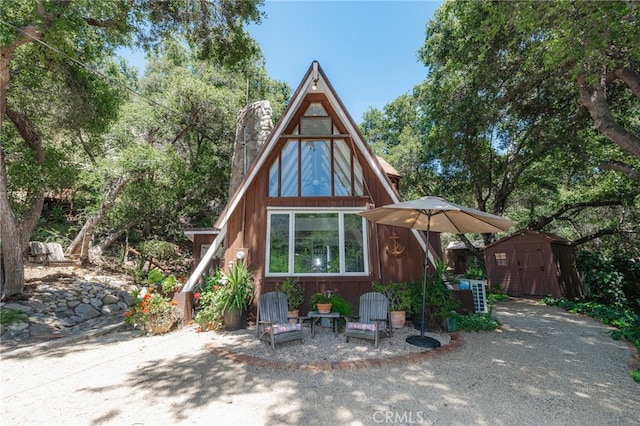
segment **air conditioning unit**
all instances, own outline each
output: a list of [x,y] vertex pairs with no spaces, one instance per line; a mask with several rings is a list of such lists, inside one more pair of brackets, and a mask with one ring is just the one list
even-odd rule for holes
[[482,280],[468,280],[470,281],[473,298],[474,310],[477,313],[486,313],[488,312],[486,296],[486,282]]

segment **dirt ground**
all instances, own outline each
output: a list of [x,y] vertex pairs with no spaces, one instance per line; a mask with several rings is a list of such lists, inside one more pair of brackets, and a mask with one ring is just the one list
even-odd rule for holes
[[217,344],[210,333],[196,333],[191,327],[161,336],[136,337],[129,332],[120,332],[49,349],[28,348],[3,355],[1,364],[0,415],[4,424],[19,425],[47,424],[124,425],[129,424],[180,425],[213,424],[236,425],[365,425],[388,424],[459,425],[596,425],[638,424],[640,401],[638,386],[629,375],[631,354],[625,343],[611,339],[607,327],[589,318],[570,314],[557,308],[523,301],[508,301],[497,304],[496,314],[503,324],[501,332],[465,333],[465,345],[460,349],[423,362],[354,370],[306,371],[267,368],[235,361],[206,349]]
[[59,263],[47,265],[32,263],[25,264],[24,273],[25,284],[28,285],[38,281],[45,282],[56,282],[61,276],[74,276],[78,278],[85,279],[88,277],[96,278],[105,277],[111,277],[115,280],[122,281],[131,281],[131,277],[127,275],[124,271],[118,270],[111,266],[106,264],[97,264],[81,265],[72,262],[63,264]]

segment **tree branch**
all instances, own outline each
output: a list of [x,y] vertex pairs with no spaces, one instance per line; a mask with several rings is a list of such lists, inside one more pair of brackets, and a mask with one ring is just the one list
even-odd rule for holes
[[608,229],[603,229],[596,232],[592,234],[585,236],[571,242],[576,246],[581,245],[588,242],[606,235],[612,235],[618,232],[616,228],[606,228]]
[[614,72],[614,75],[625,83],[636,97],[640,98],[640,75],[632,69],[625,67],[626,68],[619,69]]
[[630,179],[636,179],[639,175],[638,169],[631,165],[624,163],[620,161],[612,160],[600,162],[599,167],[602,169],[612,170],[617,171],[622,173]]
[[589,112],[594,122],[594,127],[602,134],[624,150],[630,153],[637,158],[640,158],[640,138],[628,131],[613,118],[608,105],[603,87],[594,88],[587,83],[584,74],[578,78],[579,86],[579,103],[585,107]]
[[547,225],[555,220],[560,219],[566,213],[573,210],[583,209],[589,207],[617,206],[623,204],[619,201],[610,200],[608,201],[603,201],[585,202],[569,204],[566,204],[555,212],[555,213],[549,216],[539,218],[537,222],[528,224],[526,228],[536,231],[540,231]]

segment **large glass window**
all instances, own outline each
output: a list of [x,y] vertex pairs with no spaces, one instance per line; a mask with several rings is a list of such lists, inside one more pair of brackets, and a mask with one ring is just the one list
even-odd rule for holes
[[305,273],[336,273],[340,272],[339,263],[339,226],[337,213],[296,213],[295,218],[294,245],[294,273],[298,274]]
[[281,196],[285,197],[288,196],[298,196],[298,145],[297,141],[289,141],[282,150],[281,157],[282,167],[281,190]]
[[273,214],[269,216],[269,238],[270,242],[269,246],[270,250],[269,263],[269,271],[276,273],[286,273],[289,269],[289,252],[290,214]]
[[331,164],[330,159],[331,157],[329,141],[306,141],[302,143],[301,156],[301,196],[331,196]]
[[325,196],[363,196],[363,169],[352,152],[347,142],[343,138],[334,140],[288,140],[284,146],[280,155],[271,166],[269,172],[268,193],[270,197]]
[[269,212],[267,253],[268,265],[267,275],[310,275],[331,274],[335,275],[350,274],[362,275],[367,273],[367,269],[365,220],[354,211],[281,211],[277,209]]

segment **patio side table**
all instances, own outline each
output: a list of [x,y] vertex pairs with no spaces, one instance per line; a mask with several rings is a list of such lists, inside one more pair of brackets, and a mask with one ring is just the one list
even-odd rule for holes
[[315,335],[316,322],[320,319],[327,318],[331,320],[333,324],[333,331],[336,335],[338,331],[338,320],[340,317],[340,313],[336,312],[324,313],[320,313],[316,311],[308,311],[307,317],[311,319],[311,336],[314,337]]

